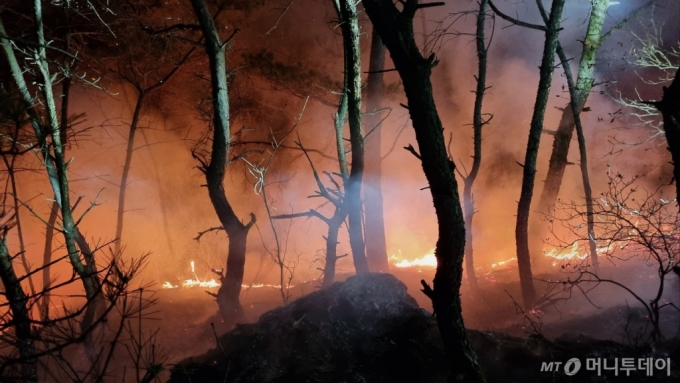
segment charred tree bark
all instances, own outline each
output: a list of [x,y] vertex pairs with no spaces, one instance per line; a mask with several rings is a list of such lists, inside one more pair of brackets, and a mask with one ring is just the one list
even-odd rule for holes
[[345,200],[348,217],[348,227],[350,242],[355,269],[357,274],[368,273],[369,269],[366,257],[363,233],[363,209],[361,197],[361,189],[364,170],[364,140],[361,119],[361,55],[359,43],[360,33],[355,0],[335,0],[334,2],[338,15],[343,38],[343,45],[344,51],[347,104],[351,151],[351,166],[349,177],[346,182]]
[[381,150],[382,132],[381,93],[383,85],[383,74],[385,58],[385,47],[377,32],[373,29],[370,52],[369,71],[366,88],[366,115],[364,119],[367,132],[366,137],[367,147],[365,151],[366,167],[366,176],[364,180],[366,253],[370,270],[376,272],[389,272],[389,265],[386,244],[386,238],[384,218],[384,202],[382,192],[382,161]]
[[465,225],[458,192],[458,186],[454,175],[455,165],[448,157],[443,132],[443,127],[434,102],[430,77],[431,71],[437,62],[433,54],[426,58],[421,55],[414,38],[413,29],[413,19],[419,7],[418,0],[405,1],[401,12],[389,0],[364,0],[364,5],[368,15],[390,53],[395,66],[402,80],[408,103],[408,107],[419,148],[423,170],[428,181],[438,222],[438,240],[434,251],[438,264],[434,280],[434,289],[430,289],[424,281],[426,294],[431,298],[439,329],[452,371],[451,382],[485,382],[476,356],[469,342],[463,320],[459,293],[462,277],[465,242]]
[[482,111],[483,100],[486,89],[487,51],[485,36],[486,8],[488,4],[488,0],[481,0],[479,3],[479,9],[476,22],[476,44],[478,63],[477,86],[475,92],[475,100],[473,116],[474,144],[473,164],[470,172],[464,179],[464,191],[463,191],[466,238],[465,243],[465,267],[469,285],[471,290],[474,294],[478,293],[479,289],[474,267],[473,248],[473,241],[472,224],[475,211],[474,200],[472,193],[472,187],[480,169],[482,156],[482,128],[488,121],[484,121]]
[[336,265],[338,258],[337,254],[338,236],[339,231],[346,215],[344,211],[337,209],[333,217],[327,221],[328,229],[326,240],[326,258],[324,266],[324,274],[322,286],[324,288],[330,287],[335,281]]
[[536,295],[531,267],[531,260],[529,252],[528,231],[528,224],[536,172],[536,164],[545,113],[549,95],[554,66],[555,54],[557,45],[562,13],[565,0],[554,0],[552,4],[549,19],[546,27],[544,48],[540,71],[540,76],[537,95],[531,122],[529,136],[523,169],[523,175],[521,191],[518,207],[516,229],[515,234],[520,281],[524,305],[526,307],[530,307],[535,303]]
[[209,164],[202,164],[206,179],[209,197],[221,224],[227,233],[229,240],[228,254],[226,265],[226,274],[221,279],[221,286],[218,291],[217,298],[219,312],[223,319],[229,323],[233,323],[243,320],[244,312],[239,300],[243,279],[246,254],[246,243],[248,233],[256,219],[254,214],[250,213],[250,222],[245,224],[240,221],[226,197],[224,186],[224,182],[230,146],[230,135],[229,102],[225,50],[226,44],[221,41],[213,19],[204,0],[191,0],[194,11],[202,30],[205,41],[205,48],[208,55],[210,66],[213,109],[213,122],[214,130]]
[[663,121],[663,127],[673,164],[673,176],[676,186],[676,199],[680,205],[680,68],[677,69],[674,79],[669,87],[663,87],[663,96],[661,101],[652,103],[659,111],[662,115]]
[[[575,119],[572,107],[564,109],[557,129],[554,135],[553,146],[547,174],[537,208],[538,213],[532,221],[532,254],[535,260],[541,260],[543,241],[548,231],[547,224],[540,218],[550,214],[559,194],[565,170],[568,163],[568,154],[575,126]],[[592,0],[591,12],[583,47],[582,55],[579,65],[577,79],[575,86],[576,90],[576,109],[580,112],[584,107],[593,84],[596,59],[596,55],[601,43],[603,26],[610,0]]]
[[38,382],[37,371],[37,362],[35,356],[35,349],[34,342],[31,330],[31,322],[30,313],[28,307],[28,298],[23,290],[12,265],[12,259],[6,245],[6,233],[7,229],[5,228],[0,239],[0,278],[5,287],[5,295],[9,305],[9,308],[12,314],[11,319],[15,332],[17,344],[16,346],[22,359],[21,369],[22,381],[27,383],[34,382]]

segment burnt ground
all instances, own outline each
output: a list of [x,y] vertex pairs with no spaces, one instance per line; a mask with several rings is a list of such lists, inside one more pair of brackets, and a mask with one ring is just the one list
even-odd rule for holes
[[[589,354],[619,356],[636,355],[650,351],[635,335],[645,329],[646,318],[643,312],[633,306],[627,307],[619,292],[605,292],[604,300],[624,302],[623,304],[595,307],[582,297],[574,296],[571,300],[547,307],[537,315],[519,313],[511,297],[520,296],[518,284],[512,280],[512,269],[499,271],[481,280],[482,294],[473,298],[464,284],[462,292],[466,325],[470,330],[474,346],[487,370],[497,371],[489,375],[489,381],[513,381],[503,379],[508,376],[507,368],[513,371],[525,370],[534,374],[548,355],[557,360],[555,355],[567,358]],[[159,290],[158,316],[164,318],[160,325],[161,349],[166,351],[170,363],[177,363],[186,358],[205,355],[197,359],[206,362],[212,358],[213,364],[220,358],[215,356],[217,341],[210,324],[215,322],[213,315],[216,308],[211,298],[201,289],[194,288],[179,290]],[[430,379],[417,381],[438,381],[446,372],[422,361],[423,357],[446,364],[438,344],[437,331],[431,316],[426,310],[431,307],[427,298],[419,291],[421,279],[432,280],[432,270],[398,269],[392,272],[406,287],[420,309],[414,324],[408,325],[408,329],[420,329],[422,336],[399,327],[391,339],[397,339],[399,334],[407,334],[405,341],[410,344],[420,343],[420,347],[412,346],[416,353],[400,351],[401,356],[436,372]],[[243,304],[250,322],[256,322],[263,314],[282,305],[279,291],[270,288],[246,289],[243,294]],[[219,341],[222,347],[243,343],[250,335],[263,331],[255,326],[234,331]],[[677,339],[677,332],[680,327],[680,315],[674,310],[667,310],[664,320],[666,339]],[[293,296],[307,295],[317,289],[313,282],[294,288]],[[516,381],[554,381],[552,377],[515,374]],[[274,337],[284,336],[277,325],[270,330]],[[216,323],[218,334],[228,331]],[[413,376],[425,373],[417,369],[411,371]],[[615,299],[608,299],[606,294],[618,294]],[[630,381],[645,381],[630,377]],[[214,354],[203,355],[212,349]],[[224,363],[224,354],[219,350],[221,357]],[[376,378],[368,381],[383,381]]]

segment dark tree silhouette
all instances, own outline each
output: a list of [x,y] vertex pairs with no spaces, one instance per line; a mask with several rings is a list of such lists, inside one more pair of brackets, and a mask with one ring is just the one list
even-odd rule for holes
[[680,109],[680,69],[679,67],[670,86],[663,88],[663,96],[660,102],[649,102],[656,107],[662,115],[663,121],[663,129],[666,139],[668,145],[668,149],[671,154],[673,165],[673,177],[675,181],[676,189],[676,197],[679,204],[680,202]]
[[438,221],[438,239],[435,252],[438,264],[435,276],[433,289],[423,280],[424,291],[432,301],[439,328],[452,370],[451,382],[484,382],[485,380],[467,336],[462,317],[461,303],[459,294],[462,277],[465,242],[465,228],[456,179],[454,175],[455,165],[447,154],[442,124],[433,98],[430,74],[437,61],[433,53],[427,59],[421,55],[413,35],[413,19],[420,6],[418,0],[409,0],[403,3],[403,10],[399,11],[391,1],[383,0],[364,1],[364,6],[370,19],[389,51],[395,66],[402,80],[408,103],[408,108],[420,151],[420,155],[413,148],[408,147],[421,161],[424,173],[428,181]]
[[346,77],[345,78],[345,89],[347,100],[347,114],[350,134],[351,156],[351,165],[348,177],[345,181],[345,200],[348,219],[348,227],[350,242],[355,269],[357,274],[365,273],[369,271],[365,250],[363,227],[363,209],[361,197],[361,189],[364,170],[364,140],[361,116],[361,55],[359,43],[360,33],[357,12],[357,0],[335,0],[334,2],[342,33]]
[[235,213],[225,194],[224,180],[229,158],[228,158],[231,141],[226,55],[227,42],[222,41],[204,0],[192,0],[191,2],[196,16],[202,30],[210,65],[213,111],[213,127],[212,148],[209,162],[204,161],[195,154],[195,158],[201,162],[201,168],[205,175],[209,197],[223,229],[227,232],[229,243],[226,267],[226,274],[221,275],[221,285],[216,295],[220,315],[228,323],[234,323],[243,320],[244,313],[239,299],[243,281],[246,253],[246,245],[248,232],[257,219],[251,212],[249,222],[244,224]]
[[381,154],[382,136],[382,121],[381,104],[385,56],[385,47],[377,32],[373,29],[371,41],[369,68],[366,87],[366,114],[364,118],[366,133],[365,165],[366,169],[364,184],[365,214],[366,252],[370,270],[382,272],[389,271],[384,218],[384,203],[382,191],[382,158]]

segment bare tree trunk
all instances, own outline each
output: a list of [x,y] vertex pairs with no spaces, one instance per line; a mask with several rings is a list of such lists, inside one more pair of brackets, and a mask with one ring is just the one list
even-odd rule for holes
[[[170,228],[168,213],[169,209],[167,199],[168,197],[161,181],[161,177],[158,162],[152,153],[150,153],[150,159],[154,171],[155,181],[158,191],[158,196],[160,204],[163,228],[170,257],[173,261],[177,260],[176,252],[173,243],[173,237]],[[149,146],[149,141],[144,130],[140,130],[141,134],[145,141],[145,145]]]
[[[38,67],[46,112],[47,134],[42,130],[41,119],[33,107],[35,103],[23,76],[23,71],[16,58],[10,41],[6,38],[0,38],[10,67],[10,71],[25,104],[42,154],[52,188],[55,195],[55,200],[61,209],[63,224],[63,233],[71,265],[82,280],[88,300],[98,301],[100,286],[98,275],[92,252],[87,249],[80,247],[87,264],[82,263],[78,251],[78,245],[86,244],[74,221],[69,200],[67,168],[64,158],[62,134],[57,116],[55,102],[52,90],[52,82],[46,56],[45,40],[43,31],[41,1],[35,0],[34,4],[37,44],[35,55],[35,63]],[[87,318],[94,317],[94,312],[98,309],[99,304],[89,304],[86,313],[86,317],[81,324],[84,332],[89,325]],[[0,36],[7,36],[4,27],[0,19]],[[47,137],[52,137],[52,145],[47,145]],[[49,147],[53,148],[54,155],[50,152]]]
[[372,34],[370,53],[369,70],[367,81],[366,115],[364,119],[367,133],[365,156],[366,176],[364,180],[366,250],[369,270],[376,272],[389,272],[389,266],[386,243],[386,238],[384,218],[384,203],[382,191],[382,158],[381,154],[382,128],[382,113],[380,113],[383,82],[383,75],[385,56],[385,47],[377,32],[373,29]]
[[[43,254],[42,287],[44,292],[41,304],[41,316],[44,321],[49,320],[51,300],[51,269],[50,264],[52,261],[52,249],[55,226],[59,210],[59,206],[55,198],[52,204],[49,217],[45,229],[45,242]],[[62,82],[62,88],[60,112],[60,119],[62,139],[62,143],[66,146],[67,142],[68,117],[70,101],[70,91],[72,82],[71,73],[71,68],[67,61],[64,65],[64,70],[65,77]],[[71,33],[67,28],[64,38],[65,43],[64,50],[70,52]]]
[[420,152],[418,156],[429,184],[438,222],[438,238],[435,253],[438,263],[432,290],[424,280],[424,291],[432,300],[439,329],[452,371],[451,382],[485,382],[476,356],[469,342],[463,320],[459,293],[462,277],[465,240],[465,227],[456,180],[454,176],[455,164],[448,158],[443,132],[443,127],[434,102],[430,77],[431,71],[437,62],[433,53],[426,59],[420,53],[413,35],[413,19],[419,7],[417,0],[406,0],[401,13],[390,0],[364,0],[364,8],[390,53],[395,66],[402,80],[408,103],[408,107]]
[[137,90],[137,99],[129,129],[125,160],[119,188],[118,207],[116,221],[116,229],[114,247],[114,256],[116,257],[120,256],[122,241],[123,224],[125,208],[125,203],[129,173],[131,168],[131,164],[134,148],[135,137],[146,92]]
[[328,232],[326,238],[326,257],[324,267],[324,274],[322,288],[330,287],[335,282],[336,264],[338,258],[337,254],[338,234],[341,226],[344,221],[345,213],[341,212],[342,211],[337,209],[333,217],[327,221],[328,227]]
[[23,360],[21,364],[22,381],[27,383],[38,382],[34,343],[31,328],[31,322],[30,313],[28,307],[28,299],[22,288],[15,272],[12,266],[12,259],[6,245],[6,228],[4,228],[0,242],[0,278],[5,287],[5,295],[12,314],[11,321],[15,330],[15,336],[18,344],[16,345],[20,355]]
[[51,284],[51,269],[50,264],[52,261],[52,245],[54,234],[54,229],[57,218],[59,207],[55,200],[52,204],[51,210],[45,230],[45,242],[43,255],[42,288],[44,292],[41,304],[41,316],[44,321],[49,320],[49,316],[51,300],[51,292],[50,288]]
[[[37,40],[39,46],[36,53],[36,60],[42,80],[42,88],[46,110],[48,124],[50,128],[49,135],[52,139],[55,166],[59,185],[58,199],[60,203],[65,241],[71,263],[78,274],[83,280],[88,300],[96,299],[100,291],[100,285],[92,252],[90,252],[92,260],[88,262],[88,257],[85,253],[86,265],[81,262],[78,249],[77,241],[85,242],[83,237],[77,229],[70,204],[69,185],[67,170],[67,165],[64,155],[64,150],[52,87],[52,82],[46,55],[46,45],[43,31],[41,1],[34,0],[34,4]],[[88,311],[93,315],[97,305],[92,304],[93,309]],[[92,324],[86,322],[87,327]]]
[[565,0],[553,0],[548,22],[546,26],[544,50],[540,70],[540,76],[536,100],[532,117],[525,159],[523,166],[523,175],[521,192],[518,207],[516,230],[515,234],[516,238],[517,256],[524,307],[530,307],[534,304],[536,297],[531,266],[531,260],[529,252],[528,231],[528,223],[535,179],[537,157],[550,90],[551,83],[554,67],[555,53],[557,45],[562,13]]
[[652,103],[662,114],[664,131],[674,167],[673,172],[673,176],[676,186],[676,195],[677,203],[680,203],[680,68],[677,69],[674,79],[669,87],[663,87],[663,96],[661,101]]
[[114,250],[114,256],[119,257],[121,249],[127,187],[129,175],[134,148],[135,138],[143,107],[146,96],[164,85],[176,74],[178,70],[194,51],[195,47],[190,49],[171,71],[164,77],[151,86],[144,88],[140,82],[134,77],[132,79],[124,77],[123,78],[134,86],[137,94],[137,99],[129,128],[125,160],[122,173],[119,193]]
[[597,268],[599,264],[597,250],[597,245],[595,240],[592,190],[589,177],[587,154],[584,131],[580,116],[580,111],[578,103],[578,96],[569,65],[569,60],[559,44],[557,50],[559,56],[567,79],[570,96],[570,105],[576,128],[580,157],[580,165],[586,205],[588,239],[590,259],[593,267]]
[[15,220],[17,228],[19,243],[20,258],[25,272],[28,276],[28,280],[31,294],[34,295],[36,291],[35,288],[32,275],[30,273],[30,267],[26,258],[26,251],[23,228],[21,219],[20,206],[17,187],[16,177],[16,173],[14,169],[14,165],[17,157],[17,148],[16,146],[18,142],[17,137],[19,133],[20,126],[18,123],[16,127],[16,132],[13,139],[13,145],[12,149],[13,155],[10,162],[5,155],[3,158],[8,175],[13,196],[15,216]]
[[475,92],[475,100],[473,116],[474,144],[473,164],[470,172],[464,179],[464,189],[463,193],[465,221],[466,226],[465,255],[466,264],[465,268],[470,288],[473,294],[477,294],[479,290],[477,279],[474,267],[473,248],[473,241],[472,224],[475,211],[474,200],[472,193],[472,186],[478,174],[481,165],[482,153],[482,128],[488,121],[484,121],[482,111],[483,100],[486,89],[487,51],[485,36],[486,8],[489,0],[481,0],[479,3],[479,10],[477,15],[476,36],[476,43],[478,62],[477,86]]
[[348,227],[350,242],[355,269],[357,274],[370,272],[365,252],[362,222],[363,213],[361,195],[361,189],[364,170],[364,140],[361,119],[361,55],[359,43],[360,33],[355,0],[334,0],[339,19],[343,37],[346,83],[346,88],[351,150],[351,158],[352,162],[349,177],[346,182],[345,199],[349,222]]
[[249,230],[255,222],[255,215],[250,213],[250,223],[244,224],[240,221],[226,197],[224,186],[224,181],[230,145],[229,103],[225,49],[226,44],[221,41],[216,27],[204,0],[191,0],[194,11],[202,30],[205,41],[205,48],[209,58],[212,90],[213,114],[213,123],[214,129],[210,162],[202,164],[206,179],[209,196],[219,220],[229,238],[228,256],[226,266],[226,275],[221,278],[221,286],[217,294],[217,300],[219,312],[223,319],[229,323],[233,323],[243,320],[243,310],[239,298],[243,280],[246,252],[246,241]]
[[[322,215],[313,209],[308,212],[302,213],[280,215],[271,217],[271,219],[289,219],[299,217],[315,217],[321,219],[329,227],[326,238],[326,254],[323,272],[323,277],[322,288],[330,287],[335,282],[337,255],[338,235],[339,231],[347,216],[347,209],[346,194],[337,189],[337,194],[331,195],[326,187],[322,183],[313,163],[306,150],[300,142],[296,142],[305,155],[312,169],[313,175],[319,189],[318,193],[332,203],[335,208],[332,218],[328,218]],[[349,173],[344,143],[344,122],[347,114],[348,104],[347,88],[348,76],[348,71],[345,71],[343,81],[343,90],[340,96],[337,112],[334,117],[334,126],[336,138],[336,147],[340,176],[345,185],[349,177]],[[338,189],[340,189],[338,183],[335,183]],[[346,59],[344,65],[348,65]]]
[[[554,136],[553,146],[547,174],[537,208],[538,214],[531,221],[531,230],[533,239],[531,244],[534,260],[541,264],[543,243],[548,231],[548,225],[541,218],[550,214],[557,199],[566,167],[569,163],[567,158],[575,126],[575,119],[571,108],[565,108]],[[576,86],[576,110],[581,111],[586,102],[593,84],[596,60],[596,55],[601,43],[603,26],[610,0],[591,0],[592,6],[581,58],[579,65]]]

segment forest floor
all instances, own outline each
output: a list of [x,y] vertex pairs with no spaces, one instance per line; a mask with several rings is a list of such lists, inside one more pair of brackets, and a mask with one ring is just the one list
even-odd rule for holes
[[[438,333],[436,322],[431,313],[418,307],[427,302],[419,298],[415,284],[431,276],[423,271],[404,270],[395,272],[399,276],[371,274],[353,277],[328,289],[311,292],[285,306],[276,304],[274,290],[256,290],[242,300],[252,315],[272,304],[278,307],[263,314],[252,324],[241,325],[223,335],[213,334],[208,312],[202,323],[184,329],[184,339],[174,338],[176,354],[189,354],[172,369],[172,383],[211,382],[285,383],[300,382],[391,382],[396,381],[437,383],[446,381],[449,366]],[[619,382],[619,375],[586,371],[576,376],[566,376],[562,370],[555,374],[540,370],[543,362],[572,360],[575,356],[582,361],[599,358],[611,361],[625,357],[677,359],[680,351],[678,339],[660,343],[654,347],[641,343],[631,334],[647,320],[637,309],[613,305],[585,311],[581,306],[586,299],[575,297],[559,304],[549,305],[544,311],[526,314],[518,310],[512,297],[516,292],[516,282],[488,279],[477,299],[463,298],[464,303],[475,308],[465,310],[466,321],[485,328],[470,329],[469,337],[489,382]],[[680,378],[680,371],[673,365],[672,375],[658,374],[648,380],[641,371],[634,372],[628,381],[675,382]],[[665,328],[677,330],[680,316],[669,312]]]
[[[519,337],[531,337],[539,334],[549,339],[583,337],[612,341],[628,345],[638,345],[641,333],[648,332],[646,315],[639,307],[635,307],[633,300],[617,288],[601,286],[586,299],[583,295],[574,293],[570,299],[546,305],[539,312],[525,313],[519,309],[514,297],[521,297],[518,283],[515,279],[515,270],[509,266],[479,278],[480,294],[474,298],[464,280],[461,290],[461,296],[466,327],[481,331],[492,331]],[[214,316],[217,308],[213,298],[205,293],[205,289],[193,287],[185,289],[159,290],[158,295],[157,315],[162,321],[149,323],[160,328],[161,350],[167,350],[170,363],[175,363],[187,357],[201,354],[216,347],[216,339],[210,324],[216,320]],[[255,323],[263,313],[281,306],[281,294],[276,288],[250,288],[243,291],[242,302],[248,322]],[[392,274],[406,285],[409,293],[423,309],[431,311],[431,302],[420,290],[420,280],[432,281],[435,271],[431,269],[406,268],[393,270]],[[680,313],[672,308],[665,311],[661,324],[667,339],[678,339],[680,328]],[[317,282],[298,285],[291,291],[291,296],[297,298],[317,290]],[[680,299],[678,282],[673,280],[666,289]],[[543,274],[535,277],[547,280],[561,278],[558,274]],[[227,331],[215,323],[219,335]],[[537,291],[544,291],[545,285],[538,284]],[[338,280],[343,281],[348,275],[339,275]],[[639,269],[630,271],[638,276]]]

